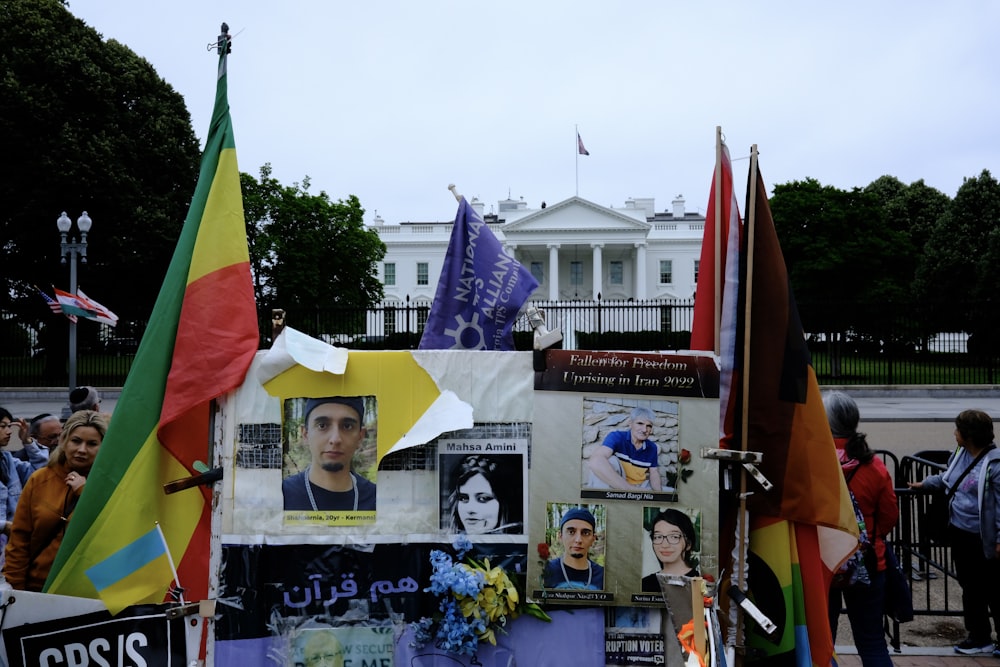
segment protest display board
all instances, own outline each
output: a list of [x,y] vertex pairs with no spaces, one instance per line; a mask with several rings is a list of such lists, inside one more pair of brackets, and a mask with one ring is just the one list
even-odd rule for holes
[[[487,560],[520,579],[530,597],[553,610],[565,605],[606,608],[599,625],[615,643],[611,664],[659,650],[653,639],[661,630],[662,594],[648,586],[683,527],[682,560],[696,573],[717,576],[717,466],[700,453],[718,442],[718,372],[712,359],[689,355],[548,351],[544,370],[537,370],[530,353],[429,351],[349,352],[341,374],[314,370],[296,363],[261,380],[262,357],[255,362],[245,384],[223,405],[223,463],[230,472],[223,487],[221,597],[238,596],[240,604],[224,610],[216,626],[216,650],[231,656],[260,641],[292,656],[296,638],[308,629],[383,628],[433,615],[436,602],[427,592],[432,550],[452,550],[455,537],[464,536],[474,545],[470,557]],[[546,583],[546,570],[573,575],[558,563],[566,551],[564,515],[584,509],[594,519],[582,587]],[[309,445],[310,405],[326,404],[332,423],[349,414],[362,432],[350,461],[325,462],[340,455]],[[346,504],[328,510],[320,504],[320,486],[308,477],[309,467],[350,471],[354,478],[340,493]],[[634,457],[606,456],[604,462],[623,463],[620,479],[638,483],[622,489],[606,482],[593,463],[606,450],[637,446],[629,435],[643,430],[645,453]],[[294,478],[306,498],[311,483],[316,507],[288,509],[287,480]],[[363,507],[367,483],[376,488],[374,510]],[[658,552],[650,536],[665,532]],[[667,510],[682,527],[662,522]],[[630,615],[644,619],[628,628]]]

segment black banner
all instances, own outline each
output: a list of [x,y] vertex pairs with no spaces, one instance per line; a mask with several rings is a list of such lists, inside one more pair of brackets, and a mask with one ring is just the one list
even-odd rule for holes
[[[216,638],[221,639],[246,639],[273,635],[275,623],[293,625],[311,618],[327,622],[346,617],[355,620],[389,621],[391,615],[401,614],[408,622],[432,615],[437,609],[437,597],[425,592],[431,572],[430,551],[438,549],[454,554],[451,544],[383,544],[353,547],[334,545],[224,545],[219,597],[234,603],[219,606],[220,615],[216,622]],[[476,544],[472,556],[478,560],[488,558],[492,566],[500,566],[512,573],[526,571],[526,546],[522,544]]]
[[719,398],[719,372],[714,360],[708,356],[693,355],[563,350],[545,350],[545,369],[535,373],[535,390],[597,392],[687,397]]
[[185,667],[187,663],[184,618],[169,619],[164,615],[167,605],[142,605],[128,608],[113,618],[107,611],[26,624],[3,629],[3,637],[9,664],[30,667],[74,665],[93,667]]

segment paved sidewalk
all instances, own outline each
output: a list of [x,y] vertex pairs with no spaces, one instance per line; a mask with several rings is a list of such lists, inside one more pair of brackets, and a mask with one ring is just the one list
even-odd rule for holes
[[[922,648],[906,650],[901,654],[897,654],[890,651],[890,657],[895,667],[998,667],[1000,660],[989,654],[969,656],[955,654],[950,647],[946,649]],[[838,654],[838,667],[861,667],[862,663],[858,655]]]

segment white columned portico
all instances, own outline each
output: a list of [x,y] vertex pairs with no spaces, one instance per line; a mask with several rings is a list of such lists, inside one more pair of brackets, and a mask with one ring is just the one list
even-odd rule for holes
[[635,264],[636,270],[634,292],[637,300],[643,300],[647,298],[647,283],[646,256],[646,242],[635,242],[636,254],[636,260]]
[[602,253],[603,243],[591,243],[593,258],[592,269],[593,277],[593,291],[592,298],[596,300],[599,294],[602,290]]
[[559,252],[560,244],[547,244],[549,252],[549,269],[548,273],[549,283],[549,300],[554,301],[559,301]]

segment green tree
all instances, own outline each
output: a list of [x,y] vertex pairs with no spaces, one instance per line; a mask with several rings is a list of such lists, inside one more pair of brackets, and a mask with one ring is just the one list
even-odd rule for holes
[[[363,219],[364,210],[355,196],[333,202],[326,193],[311,194],[309,178],[286,187],[273,178],[270,164],[265,164],[260,170],[259,180],[247,174],[241,174],[245,214],[248,221],[248,236],[259,304],[294,310],[335,307],[340,306],[356,310],[369,308],[383,298],[383,287],[377,276],[377,263],[384,258],[386,249],[376,231],[366,228]],[[302,322],[292,322],[298,328],[311,329]]]
[[850,191],[822,185],[814,179],[775,186],[771,207],[793,289],[799,304],[803,325],[807,331],[826,334],[834,375],[839,375],[840,345],[849,331],[857,344],[881,346],[886,343],[881,332],[887,328],[866,304],[898,300],[906,294],[907,277],[898,274],[887,258],[902,253],[912,254],[906,233],[887,223],[887,213],[875,191],[855,188]]
[[951,200],[943,193],[926,185],[922,179],[907,186],[893,176],[882,176],[864,188],[865,192],[872,194],[878,199],[883,210],[885,224],[896,233],[895,239],[900,245],[892,250],[891,261],[893,272],[902,283],[904,294],[908,292],[907,286],[915,279],[923,258],[923,251],[933,228],[948,209]]
[[[196,183],[200,151],[183,98],[155,72],[151,65],[118,41],[103,41],[100,34],[75,17],[60,0],[6,0],[0,7],[0,134],[3,138],[5,171],[0,183],[0,267],[0,307],[20,314],[22,321],[41,320],[51,323],[52,317],[30,285],[69,287],[69,270],[61,264],[56,219],[63,209],[74,219],[86,209],[94,221],[86,265],[80,266],[79,281],[86,291],[124,319],[147,319],[157,294]],[[80,326],[82,338],[97,328]]]
[[813,178],[776,186],[770,205],[797,300],[805,302],[873,301],[897,298],[906,293],[907,277],[899,276],[885,260],[907,246],[906,234],[886,224],[886,213],[874,193],[858,188],[848,191],[822,185]]
[[918,286],[922,294],[939,305],[937,324],[939,331],[964,330],[971,333],[970,352],[1000,351],[1000,304],[996,295],[997,273],[1000,262],[1000,185],[987,169],[977,177],[965,179],[950,206],[933,227],[924,248],[924,260],[918,272]]

